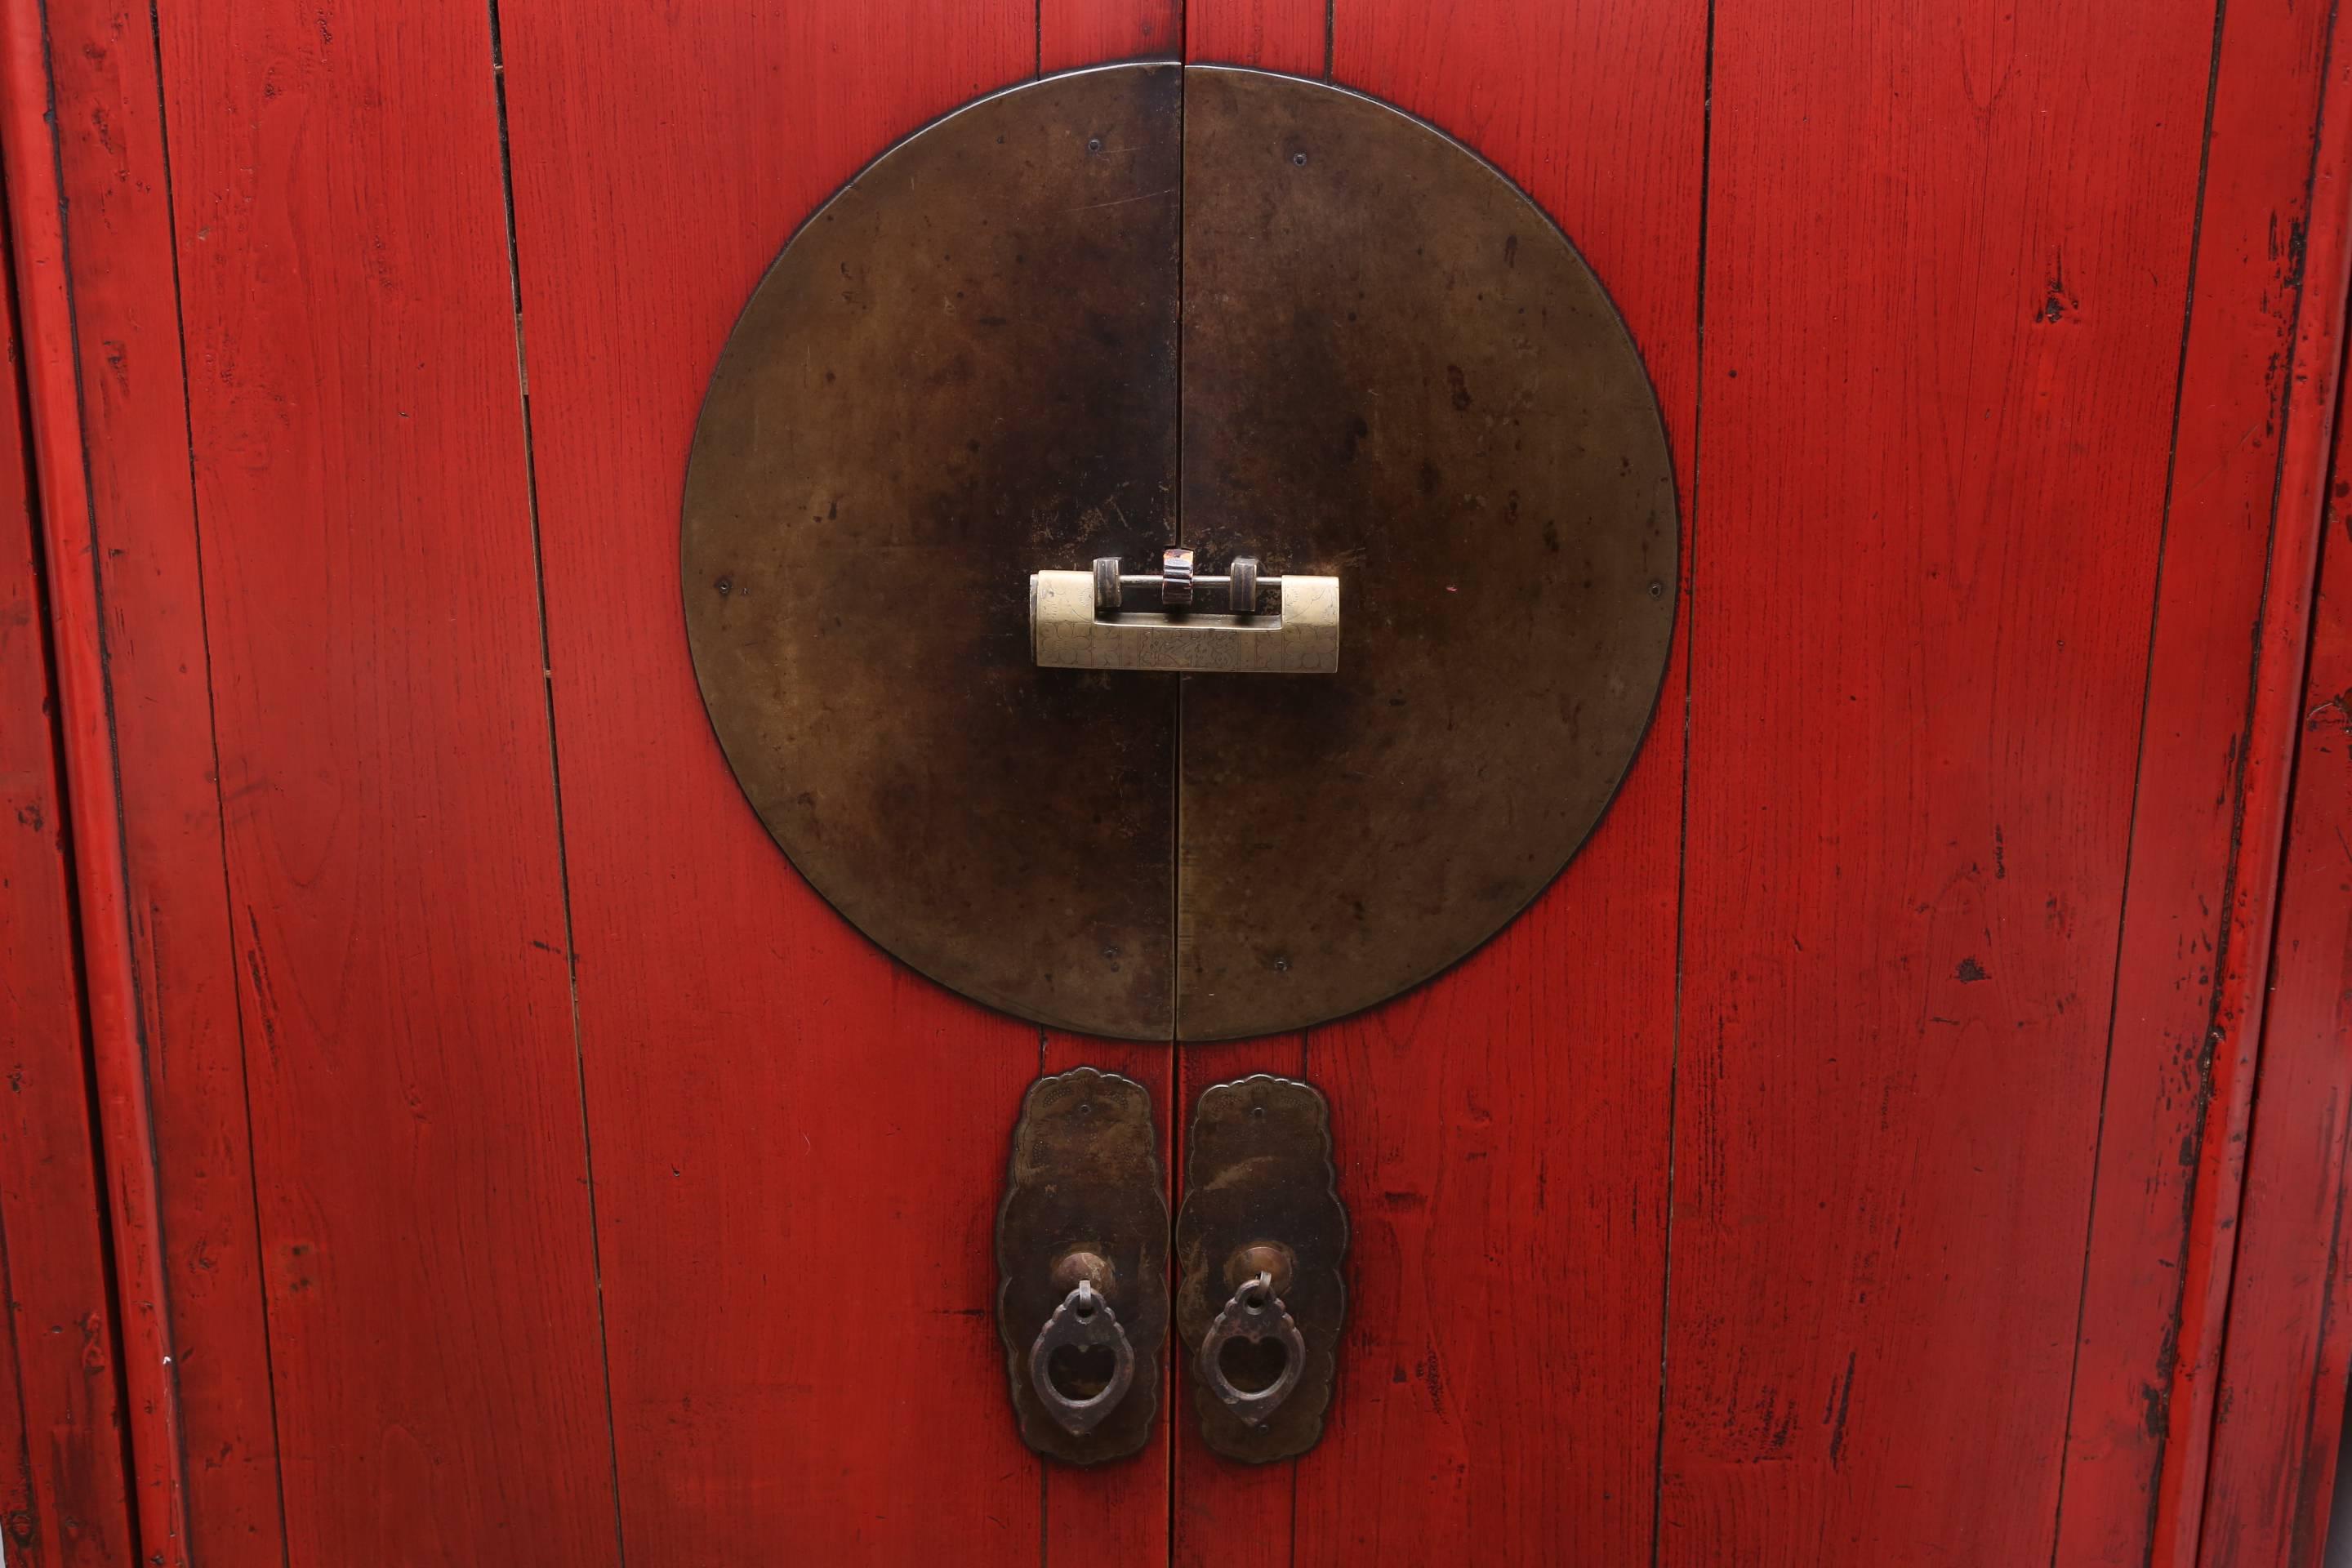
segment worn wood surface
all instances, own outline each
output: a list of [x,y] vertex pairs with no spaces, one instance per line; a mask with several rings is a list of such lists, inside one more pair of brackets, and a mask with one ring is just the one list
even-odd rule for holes
[[[2218,37],[2203,180],[2192,237],[2195,293],[2188,304],[2166,498],[2163,560],[2155,612],[2119,954],[2063,1472],[2059,1549],[2062,1561],[2143,1561],[2154,1543],[2159,1494],[2200,1473],[2219,1324],[2211,1288],[2229,1275],[2204,1268],[2201,1239],[2227,1234],[2261,992],[2246,985],[2268,951],[2246,920],[2266,912],[2275,857],[2275,814],[2259,810],[2261,755],[2250,756],[2254,643],[2267,590],[2280,600],[2269,629],[2301,633],[2287,564],[2273,539],[2307,537],[2308,512],[2280,506],[2278,458],[2291,398],[2306,398],[2312,377],[2295,342],[2331,8],[2268,3],[2230,6]],[[2184,1562],[2195,1536],[2193,1506],[2167,1548]]]
[[[89,1093],[66,809],[59,773],[33,460],[26,444],[22,343],[14,300],[0,288],[0,330],[8,374],[0,374],[0,1068],[8,1092],[0,1097],[0,1299],[5,1299],[5,1333],[0,1333],[0,1554],[15,1568],[129,1568],[136,1549],[122,1433],[124,1388],[116,1312],[110,1294],[93,1103]],[[0,238],[0,272],[10,258]]]
[[[2324,87],[2308,10],[2163,0],[2118,30],[2087,5],[1852,16],[1811,4],[1410,6],[1393,0],[825,0],[784,9],[190,4],[9,5],[10,129],[12,226],[43,238],[16,174],[50,180],[50,241],[19,264],[47,335],[28,358],[43,468],[88,479],[47,527],[86,533],[85,592],[59,615],[68,748],[121,779],[120,844],[90,1000],[125,1333],[142,1541],[172,1563],[909,1561],[1424,1561],[1475,1539],[1486,1560],[1796,1563],[2180,1562],[2201,1525],[2202,1442],[2177,1440],[2210,1394],[2218,1300],[2267,909],[2258,796],[2281,782],[2253,697],[2299,635],[2280,552],[2310,526],[2266,419],[2327,382],[2291,302],[2320,210],[2300,188]],[[1687,530],[1678,651],[1652,736],[1592,844],[1528,914],[1457,970],[1385,1008],[1294,1037],[1183,1051],[1040,1036],[895,970],[808,893],[758,826],[709,736],[677,625],[677,490],[701,386],[741,300],[801,216],[892,140],[975,94],[1052,68],[1183,49],[1190,57],[1335,75],[1464,137],[1553,211],[1622,307],[1665,405]],[[1237,1469],[1201,1447],[1181,1366],[1165,1399],[1171,1441],[1097,1473],[1047,1472],[1014,1438],[989,1307],[1003,1143],[1028,1079],[1085,1061],[1150,1084],[1173,1173],[1199,1089],[1255,1069],[1307,1076],[1327,1092],[1353,1239],[1349,1321],[1328,1438],[1297,1464]],[[22,89],[48,74],[58,98],[54,142]],[[2308,1226],[2239,1265],[2287,1269]]]
[[2211,1568],[2318,1568],[2323,1560],[2351,1344],[2344,1225],[2347,1131],[2352,1117],[2352,464],[2341,401],[2307,675],[2302,684],[2291,820],[2278,900],[2273,988],[2266,1008],[2224,1354],[2220,1364],[2210,1476],[2203,1500],[2202,1562]]
[[253,1173],[289,1559],[590,1563],[614,1557],[614,1519],[556,818],[488,13],[265,4],[228,16],[190,5],[156,13],[188,395],[186,434],[201,538],[230,944],[244,1040]]
[[[798,220],[885,144],[960,101],[1034,68],[1034,14],[1026,7],[816,6],[778,15],[728,8],[583,15],[569,5],[503,6],[519,264],[575,937],[583,1076],[596,1163],[622,1542],[633,1563],[722,1562],[782,1542],[814,1559],[1034,1558],[1041,1472],[1011,1427],[993,1331],[991,1224],[1010,1122],[1036,1063],[1035,1035],[899,973],[821,905],[776,854],[711,743],[677,628],[676,504],[687,439],[710,365],[742,300]],[[634,214],[627,244],[615,244],[614,209]]]
[[121,1357],[127,1382],[121,1418],[135,1475],[138,1549],[152,1561],[172,1562],[183,1549],[184,1519],[178,1408],[168,1389],[175,1357],[170,1331],[152,1108],[146,1072],[159,1024],[142,989],[135,954],[148,920],[126,867],[125,806],[119,791],[117,650],[131,623],[112,622],[105,586],[117,546],[103,542],[98,519],[116,460],[88,449],[88,348],[120,361],[128,345],[81,340],[68,212],[75,204],[67,145],[87,128],[109,137],[104,97],[73,100],[73,121],[58,117],[47,18],[32,6],[0,7],[0,164],[4,164],[29,438],[37,475],[66,817],[71,840],[79,948],[89,1041],[89,1082],[98,1105]]
[[2051,1555],[2121,910],[2212,42],[2210,5],[2160,4],[2121,32],[2084,5],[1843,21],[1809,5],[1718,14],[1715,36],[1682,995],[1662,1515],[1664,1563],[2045,1562]]
[[2180,1346],[2173,1371],[2172,1418],[2181,1440],[2168,1447],[2158,1491],[2155,1553],[2185,1561],[2200,1549],[2203,1500],[2211,1488],[2208,1447],[2223,1407],[2216,1394],[2237,1237],[2243,1159],[2273,945],[2273,924],[2288,790],[2304,708],[2301,704],[2336,394],[2333,378],[2341,374],[2347,261],[2352,261],[2352,117],[2345,110],[2352,78],[2352,19],[2337,9],[2326,45],[2329,78],[2323,90],[2304,231],[2289,230],[2284,247],[2302,256],[2294,277],[2305,284],[2289,351],[2293,384],[2281,412],[2267,594],[2256,633],[2252,705],[2247,725],[2237,874],[2231,890],[2215,1015],[2218,1059],[2203,1136],[2200,1191],[2190,1211]]
[[[2352,787],[2346,770],[2352,748],[2352,450],[2347,446],[2347,397],[2340,369],[2332,410],[2323,379],[2298,374],[2287,398],[2281,449],[2281,518],[2300,514],[2304,487],[2326,482],[2306,665],[2281,657],[2263,679],[2294,737],[2291,755],[2274,756],[2280,787],[2292,761],[2292,795],[2277,889],[2268,1002],[2261,1013],[2258,1076],[2244,1090],[2252,1103],[2233,1142],[2244,1144],[2234,1251],[2217,1248],[2212,1269],[2228,1272],[2226,1340],[2200,1358],[2211,1390],[2210,1465],[2184,1468],[2179,1500],[2162,1517],[2179,1539],[2195,1538],[2212,1568],[2318,1568],[2324,1558],[2352,1342],[2352,1281],[2345,1267],[2346,1131],[2352,1096]],[[2295,359],[2306,366],[2341,340],[2352,255],[2339,215],[2352,200],[2352,127],[2336,110],[2333,99],[2309,177],[2314,226],[2305,250]],[[2339,94],[2352,69],[2340,37],[2328,62],[2331,90]],[[2293,575],[2309,567],[2295,540],[2273,570]],[[2333,446],[2333,460],[2323,472],[2318,453]]]
[[1182,18],[1185,58],[1197,62],[1243,65],[1308,77],[1325,77],[1328,65],[1329,26],[1333,7],[1324,0],[1192,0]]
[[1181,0],[1038,0],[1036,10],[1037,68],[1050,72],[1118,60],[1145,58],[1173,58],[1181,53],[1183,16]]
[[[170,1456],[141,1444],[147,1551],[173,1563],[278,1552],[281,1539],[280,1494],[247,1113],[245,1062],[224,855],[178,305],[154,42],[146,7],[108,0],[58,0],[44,9],[56,94],[76,110],[57,119],[54,169],[72,258],[72,365],[80,377],[79,458],[84,455],[107,621],[106,664],[121,700],[112,711],[113,772],[122,782],[123,873],[133,935],[128,952],[146,1038],[143,1085],[160,1109],[147,1132],[161,1172],[153,1243],[168,1289],[171,1366],[140,1404],[173,1415],[203,1483],[182,1491]],[[143,1144],[114,1163],[118,1184],[140,1171]]]

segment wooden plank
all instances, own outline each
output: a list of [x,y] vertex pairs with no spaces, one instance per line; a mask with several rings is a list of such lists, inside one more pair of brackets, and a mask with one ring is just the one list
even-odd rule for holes
[[[760,828],[711,740],[677,623],[677,499],[704,382],[743,299],[802,217],[894,139],[970,98],[1032,73],[1039,43],[1035,9],[1009,0],[836,0],[786,8],[604,9],[511,0],[501,7],[517,229],[589,1115],[595,1155],[625,1542],[631,1566],[762,1560],[1036,1562],[1047,1482],[1011,1421],[993,1316],[992,1225],[1011,1126],[1041,1059],[1038,1031],[974,1007],[898,969],[817,900]],[[1052,1484],[1063,1517],[1084,1519],[1089,1498],[1132,1483],[1109,1473]]]
[[2320,1568],[2326,1532],[2352,1339],[2346,1318],[2346,1138],[2352,1113],[2352,467],[2345,438],[2345,387],[2338,386],[2333,475],[2294,772],[2292,816],[2277,906],[2275,954],[2257,1083],[2202,1526],[2202,1563],[2211,1568]]
[[[2257,1043],[2261,1037],[2290,778],[2298,731],[2322,503],[2343,331],[2352,144],[2343,76],[2352,68],[2352,21],[2336,11],[2327,46],[2332,77],[2322,90],[2304,232],[2288,231],[2284,247],[2302,252],[2294,279],[2311,278],[2285,348],[2294,380],[2281,416],[2267,593],[2256,628],[2252,702],[2247,721],[2237,870],[2231,891],[2214,1019],[2216,1059],[2200,1157],[2168,1416],[2179,1440],[2168,1445],[2158,1492],[2155,1561],[2185,1563],[2196,1560],[2217,1402],[2214,1397],[2232,1273]],[[2248,76],[2265,84],[2272,74],[2257,64]]]
[[[277,1552],[283,1537],[240,1033],[224,863],[171,227],[154,44],[146,7],[111,0],[55,0],[45,11],[58,104],[56,164],[72,249],[74,348],[84,389],[79,425],[103,597],[113,624],[136,633],[109,637],[106,668],[119,700],[112,717],[113,770],[120,777],[132,975],[150,1046],[144,1056],[154,1165],[171,1173],[159,1191],[156,1235],[171,1300],[169,1366],[134,1363],[142,1404],[177,1413],[181,1447],[141,1454],[142,1492],[169,1497],[182,1486],[181,1453],[202,1455],[171,1538],[149,1542],[170,1561]],[[144,1165],[146,1140],[126,1129],[124,1145]]]
[[[2301,613],[2273,539],[2288,398],[2311,368],[2294,354],[2330,11],[2276,4],[2230,6],[2221,21],[2197,231],[2063,1479],[2059,1562],[2144,1561],[2158,1530],[2157,1494],[2200,1473],[2266,943],[2284,747],[2251,745],[2257,631]],[[2164,1556],[2187,1562],[2191,1521]],[[2216,1241],[2224,1247],[2218,1274],[2205,1264]]]
[[1714,50],[1696,597],[1661,1557],[1666,1563],[2046,1562],[2052,1543],[2139,731],[2171,416],[2178,368],[2213,19],[2210,5],[2146,6],[2124,32],[2087,4],[1996,14],[1941,3],[1897,18],[1798,4],[1718,11]]
[[[0,1516],[18,1525],[16,1546],[19,1558],[38,1563],[34,1543],[39,1542],[39,1479],[36,1477],[31,1459],[32,1449],[18,1348],[13,1336],[0,1336]],[[127,1491],[123,1497],[121,1535],[126,1550],[132,1537]],[[0,1266],[0,1289],[7,1289],[4,1268]],[[95,1185],[90,1194],[95,1215]],[[4,1248],[5,1237],[0,1237],[0,1248]]]
[[[2210,1464],[2167,1473],[2175,1506],[2159,1517],[2173,1560],[2236,1568],[2270,1564],[2318,1568],[2325,1551],[2352,1342],[2352,1273],[2345,1268],[2346,1131],[2352,1107],[2352,795],[2345,767],[2352,732],[2352,448],[2346,440],[2352,387],[2342,376],[2344,301],[2352,273],[2352,117],[2345,114],[2352,62],[2340,32],[2331,47],[2309,200],[2309,225],[2281,451],[2277,564],[2282,629],[2301,631],[2294,609],[2309,544],[2319,551],[2305,664],[2294,661],[2295,641],[2265,636],[2265,646],[2283,646],[2263,683],[2288,684],[2294,700],[2279,704],[2294,732],[2292,803],[2274,906],[2274,935],[2249,1125],[2232,1143],[2244,1151],[2233,1252],[2216,1248],[2211,1268],[2228,1273],[2226,1342],[2200,1358],[2210,1393]],[[2334,447],[2323,504],[2313,509],[2318,450]],[[2333,396],[2318,366],[2336,365]],[[2193,1533],[2202,1546],[2193,1558],[2184,1546]],[[2318,511],[2308,542],[2297,532]]]
[[1192,0],[1184,19],[1184,58],[1197,62],[1241,65],[1316,78],[1326,76],[1328,67],[1328,30],[1332,0]]
[[[1350,1318],[1334,1413],[1322,1445],[1294,1467],[1293,1554],[1300,1562],[1432,1559],[1473,1538],[1493,1556],[1633,1562],[1649,1551],[1663,1265],[1683,679],[1677,660],[1641,757],[1604,825],[1561,880],[1502,937],[1434,984],[1370,1014],[1309,1032],[1297,1068],[1330,1097],[1343,1193],[1353,1208]],[[1658,384],[1686,494],[1695,380],[1705,7],[1613,5],[1573,16],[1529,3],[1443,17],[1386,0],[1344,0],[1333,16],[1336,77],[1431,119],[1497,163],[1564,224],[1616,297]],[[1180,1452],[1179,1561],[1205,1563],[1282,1534],[1281,1476],[1236,1470],[1191,1447]],[[1195,1],[1187,26],[1195,56],[1225,58],[1265,13]],[[1185,1048],[1186,1089],[1262,1067],[1287,1069],[1286,1047]],[[1306,18],[1292,15],[1291,56],[1255,62],[1305,70]]]
[[68,275],[65,132],[54,113],[47,37],[38,7],[0,7],[0,165],[5,164],[32,453],[38,479],[60,748],[66,787],[92,1080],[97,1097],[126,1387],[123,1415],[133,1468],[140,1550],[169,1565],[178,1561],[185,1531],[176,1403],[168,1397],[163,1369],[172,1365],[151,1104],[142,1068],[152,1043],[132,960],[136,943],[117,766],[111,655],[121,626],[108,624],[97,521],[99,467],[86,455],[84,389],[74,296]]
[[[37,505],[26,437],[22,343],[12,290],[0,305],[8,374],[0,377],[0,1064],[9,1093],[0,1100],[0,1289],[5,1289],[7,1331],[0,1337],[0,1554],[17,1568],[50,1568],[68,1564],[128,1568],[137,1551],[121,1427],[125,1416],[118,1329],[110,1294],[93,1107],[89,1094],[65,806],[58,770]],[[14,272],[5,238],[0,239],[0,279]]]
[[1050,72],[1129,58],[1177,57],[1181,47],[1182,10],[1181,0],[1039,0],[1037,10],[1037,64],[1040,71]]
[[565,912],[548,731],[488,14],[405,5],[349,7],[269,4],[226,15],[171,4],[156,14],[188,362],[188,416],[223,799],[233,968],[247,1040],[253,1153],[291,1561],[340,1562],[361,1542],[383,1560],[587,1563],[615,1556],[610,1447],[564,942]]

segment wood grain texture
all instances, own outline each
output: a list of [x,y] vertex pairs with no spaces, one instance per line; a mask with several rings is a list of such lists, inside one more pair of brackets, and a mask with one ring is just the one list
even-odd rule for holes
[[111,619],[102,587],[107,573],[96,528],[101,460],[87,453],[87,410],[67,216],[74,196],[65,181],[68,142],[77,132],[56,115],[47,34],[36,6],[0,6],[0,165],[5,165],[24,384],[41,515],[59,745],[70,837],[91,1085],[95,1090],[113,1264],[119,1355],[126,1373],[121,1414],[133,1475],[137,1548],[151,1563],[177,1563],[185,1536],[181,1436],[166,1370],[173,1364],[150,1091],[143,1069],[156,1045],[134,968],[137,921],[125,863],[124,814],[115,753],[117,714],[112,650],[131,634],[126,622]]
[[1195,62],[1241,65],[1316,78],[1323,78],[1328,66],[1328,0],[1191,0],[1184,17],[1185,58]]
[[289,1561],[592,1563],[615,1557],[614,1499],[531,534],[488,13],[434,7],[277,4],[225,14],[171,5],[157,13],[189,374],[188,417],[215,702],[236,991],[243,1024]]
[[1176,57],[1181,51],[1183,19],[1182,0],[1037,0],[1037,67],[1041,72],[1053,72],[1123,59]]
[[1661,1528],[1664,1563],[2044,1563],[2051,1552],[2161,522],[2171,398],[2179,361],[2213,16],[2210,5],[2158,5],[2120,33],[2089,5],[1850,17],[1795,4],[1717,13],[1714,57],[1683,991]]
[[[2219,1405],[2214,1396],[2231,1290],[2257,1046],[2262,1034],[2289,784],[2301,723],[2311,604],[2344,326],[2347,252],[2352,250],[2352,125],[2344,80],[2352,73],[2352,21],[2336,8],[2326,45],[2329,78],[2322,89],[2301,230],[2288,228],[2282,247],[2302,258],[2290,278],[2308,279],[2285,350],[2292,381],[2280,413],[2268,587],[2254,633],[2252,699],[2246,727],[2236,874],[2231,887],[2214,1011],[2215,1055],[2183,1276],[2183,1302],[2168,1414],[2179,1440],[2168,1443],[2158,1490],[2155,1560],[2188,1563],[2199,1553],[2202,1502],[2209,1489],[2208,1454]],[[2301,150],[2308,135],[2291,130],[2283,139]],[[2272,73],[2257,65],[2250,68],[2267,85]],[[2263,58],[2301,40],[2293,35]]]
[[[114,1309],[110,1295],[93,1108],[89,1092],[65,805],[58,772],[37,507],[19,372],[24,354],[12,293],[0,298],[0,326],[9,374],[0,376],[0,1065],[8,1092],[0,1098],[0,1288],[6,1304],[6,1332],[0,1336],[0,1552],[14,1568],[128,1568],[137,1551],[122,1432],[124,1393]],[[0,280],[13,272],[5,242],[0,239]]]
[[2330,9],[2260,3],[2227,8],[2218,37],[2186,346],[2182,358],[2119,958],[2061,1504],[2059,1562],[2143,1561],[2155,1544],[2159,1479],[2200,1476],[2218,1322],[2205,1245],[2232,1208],[2260,997],[2267,942],[2250,924],[2267,917],[2278,838],[2275,782],[2264,792],[2265,749],[2250,745],[2258,629],[2302,626],[2297,572],[2273,542],[2308,532],[2309,514],[2281,508],[2279,459],[2291,400],[2312,376],[2295,353]]
[[[1010,1129],[1041,1055],[1036,1031],[980,1009],[898,969],[815,900],[760,827],[709,738],[678,624],[677,501],[688,437],[710,367],[743,299],[803,216],[892,141],[964,100],[1031,74],[1038,43],[1034,8],[1018,4],[822,4],[779,14],[703,6],[671,15],[512,0],[502,8],[517,229],[591,1134],[595,1153],[625,1542],[631,1565],[757,1560],[1036,1562],[1042,1500],[1068,1525],[1125,1500],[1165,1520],[1146,1456],[1092,1478],[1045,1479],[1013,1427],[993,1321],[992,1227]],[[1118,1063],[1066,1042],[1046,1047],[1050,1065]]]
[[2352,451],[2347,451],[2345,387],[2339,384],[2332,475],[2307,673],[2303,682],[2290,824],[2276,908],[2275,945],[2245,1169],[2225,1351],[2221,1365],[2198,1562],[2209,1568],[2321,1568],[2352,1345],[2344,1226],[2347,1130],[2352,1120]]
[[142,1488],[178,1488],[182,1453],[198,1457],[184,1498],[184,1539],[154,1543],[170,1559],[218,1560],[280,1551],[282,1525],[244,1077],[213,729],[162,117],[149,10],[117,0],[55,0],[46,10],[58,113],[58,164],[72,249],[76,353],[83,388],[82,435],[103,593],[114,629],[106,654],[118,700],[112,726],[138,1000],[151,1042],[144,1062],[160,1184],[158,1226],[174,1352],[169,1369],[134,1365],[142,1397],[178,1412],[182,1452],[142,1455]]
[[[1679,666],[1668,671],[1661,713],[1608,817],[1569,870],[1528,913],[1456,970],[1387,1007],[1307,1033],[1298,1068],[1330,1098],[1342,1194],[1352,1213],[1351,1302],[1331,1421],[1321,1446],[1296,1464],[1290,1536],[1297,1562],[1422,1561],[1473,1538],[1496,1560],[1635,1561],[1649,1550],[1663,1265],[1682,689]],[[1408,5],[1343,0],[1333,16],[1336,79],[1421,113],[1496,163],[1563,225],[1623,310],[1659,390],[1685,495],[1694,405],[1705,7],[1615,7],[1568,16],[1542,5],[1492,5],[1440,18]],[[1219,1464],[1192,1446],[1180,1452],[1179,1561],[1228,1555],[1282,1530],[1281,1479]],[[1281,1050],[1186,1047],[1186,1090],[1262,1067],[1286,1071]],[[1195,3],[1187,30],[1196,58],[1232,58],[1227,39],[1268,18]],[[1311,63],[1276,56],[1245,62],[1311,70]]]
[[[2200,1252],[2207,1276],[2226,1276],[2227,1331],[2209,1308],[2207,1333],[2183,1342],[2182,1363],[2211,1392],[2175,1403],[2212,1416],[2167,1454],[2157,1551],[2222,1568],[2290,1563],[2317,1568],[2324,1552],[2351,1343],[2344,1332],[2352,1295],[2342,1262],[2347,1111],[2352,1105],[2352,899],[2347,693],[2352,690],[2352,569],[2342,537],[2352,516],[2352,455],[2346,451],[2344,340],[2352,262],[2352,54],[2340,10],[2333,26],[2311,173],[2299,309],[2289,350],[2293,381],[2283,408],[2271,615],[2264,621],[2251,732],[2244,879],[2259,885],[2236,900],[2268,965],[2248,964],[2242,1022],[2224,1013],[2224,1025],[2260,1032],[2259,1079],[2234,1088],[2251,1110],[2232,1114],[2218,1156],[2210,1123],[2205,1145],[2231,1203],[2205,1232],[2192,1231],[2192,1292]],[[2269,872],[2281,836],[2285,841],[2273,894]],[[2290,764],[2294,793],[2281,832]]]

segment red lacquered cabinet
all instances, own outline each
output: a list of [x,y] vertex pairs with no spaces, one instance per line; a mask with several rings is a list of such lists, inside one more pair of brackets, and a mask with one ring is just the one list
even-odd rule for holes
[[[13,346],[0,437],[0,1553],[33,1564],[1432,1563],[2316,1567],[2346,1387],[2345,1143],[2352,1091],[2352,457],[2335,453],[2352,227],[2352,23],[2313,3],[1610,0],[4,0],[0,91]],[[870,942],[778,849],[714,737],[681,609],[680,504],[704,395],[745,302],[801,224],[893,143],[968,101],[1045,74],[1131,59],[1252,67],[1371,94],[1481,154],[1559,226],[1609,295],[1654,391],[1675,498],[1664,675],[1647,732],[1598,826],[1540,897],[1460,962],[1370,1008],[1244,1040],[1099,1039],[971,1002]],[[1083,1467],[1033,1453],[1008,1402],[995,1226],[1025,1089],[1080,1066],[1143,1086],[1173,1213],[1202,1091],[1259,1072],[1320,1089],[1349,1237],[1328,1420],[1300,1457],[1241,1465],[1203,1442],[1192,1368],[1169,1352],[1140,1452]]]

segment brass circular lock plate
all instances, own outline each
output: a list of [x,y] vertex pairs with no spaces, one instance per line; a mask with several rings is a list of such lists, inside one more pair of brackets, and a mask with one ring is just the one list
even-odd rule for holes
[[[1215,1039],[1294,1029],[1378,1003],[1447,967],[1496,932],[1552,880],[1593,828],[1638,748],[1665,669],[1675,612],[1677,524],[1671,466],[1654,393],[1604,289],[1559,230],[1507,179],[1444,134],[1377,100],[1299,78],[1147,63],[1054,76],[975,102],[887,152],[801,228],[754,293],[715,371],[691,453],[682,525],[685,610],[698,677],[719,738],[754,809],[804,877],[862,931],[921,972],[986,1004],[1055,1026],[1117,1037]],[[1035,668],[1026,619],[1028,574],[1118,554],[1141,572],[1180,542],[1209,574],[1249,554],[1267,572],[1338,576],[1344,614],[1336,676],[1187,675]]]

